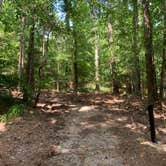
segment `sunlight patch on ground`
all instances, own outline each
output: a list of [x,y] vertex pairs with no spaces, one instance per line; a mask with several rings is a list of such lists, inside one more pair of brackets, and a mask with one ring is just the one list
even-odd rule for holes
[[157,144],[147,141],[143,142],[140,144],[147,145],[154,148],[160,152],[162,151],[166,152],[166,143],[165,145]]
[[58,102],[58,99],[57,98],[53,99],[49,101],[53,103]]
[[79,110],[79,112],[84,112],[95,111],[93,110],[97,107],[93,106],[82,106]]
[[71,152],[70,151],[70,149],[64,148],[63,148],[60,146],[55,146],[54,144],[53,149],[56,153],[63,153],[63,154]]
[[123,108],[123,109],[115,107],[111,107],[111,110],[114,111],[125,111],[127,110]]
[[4,132],[7,131],[5,123],[0,123],[0,132]]
[[52,118],[50,120],[51,125],[52,124],[56,124],[57,120],[58,119]]
[[45,103],[37,103],[37,107],[44,107],[45,105]]
[[132,102],[131,105],[135,107],[139,107],[140,106],[140,102]]
[[125,127],[130,129],[134,132],[137,133],[141,133],[148,128],[147,127],[147,126],[144,125],[140,123],[134,123],[130,124],[126,124]]
[[128,117],[124,116],[122,117],[120,117],[115,120],[122,122],[129,120],[128,119]]
[[57,110],[51,110],[53,109],[43,110],[45,109],[41,110],[46,113],[60,113],[62,111],[55,109]]
[[161,114],[155,113],[154,114],[155,118],[158,119],[165,119],[166,121],[166,115],[165,117],[164,113],[159,113]]
[[69,107],[77,107],[77,105],[71,104],[70,103]]
[[104,127],[109,126],[115,124],[115,121],[111,120],[107,120],[103,122],[81,122],[80,124],[86,128],[91,128],[99,126]]
[[113,101],[113,103],[120,103],[118,104],[123,103],[126,101],[124,99],[120,99],[114,98]]

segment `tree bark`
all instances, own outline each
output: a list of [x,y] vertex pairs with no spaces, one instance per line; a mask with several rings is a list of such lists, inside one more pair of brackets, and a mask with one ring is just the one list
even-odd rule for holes
[[153,112],[153,107],[155,102],[157,98],[157,93],[155,85],[156,83],[155,76],[155,72],[153,58],[153,52],[152,35],[152,28],[150,12],[149,5],[149,0],[142,0],[143,13],[144,21],[144,36],[145,54],[146,66],[147,80],[148,98],[148,104],[149,120],[151,136],[151,140],[152,142],[156,142],[155,133],[154,117]]
[[32,13],[31,20],[31,24],[29,36],[29,40],[28,55],[27,63],[26,68],[26,84],[27,86],[25,87],[24,96],[24,101],[28,102],[33,103],[34,97],[34,86],[35,88],[34,83],[34,44],[35,28],[35,23],[34,10],[34,6],[32,5],[33,6],[32,8],[31,15]]
[[96,85],[95,90],[98,91],[100,90],[99,79],[99,55],[98,42],[97,44],[98,40],[98,37],[96,37],[97,39],[96,38],[95,51],[95,77]]
[[134,44],[133,42],[134,56],[134,62],[133,77],[133,90],[135,95],[140,96],[141,94],[141,86],[140,71],[140,66],[139,55],[138,40],[138,0],[133,0],[133,5],[134,9],[133,14],[133,40]]
[[144,38],[145,52],[146,68],[147,80],[148,98],[148,104],[152,106],[157,99],[157,93],[156,84],[155,71],[153,55],[153,51],[152,36],[152,27],[150,14],[149,5],[149,0],[142,0],[143,15],[144,19]]
[[163,51],[162,66],[161,74],[160,89],[160,98],[162,101],[165,96],[164,90],[166,89],[166,0],[164,0],[164,26],[163,41]]
[[57,61],[57,77],[56,86],[57,92],[60,92],[60,82],[59,78],[60,70],[60,63],[61,62]]
[[74,47],[73,50],[74,48],[73,53],[73,63],[74,77],[74,95],[77,95],[78,89],[78,71],[77,56],[77,51],[78,53],[77,49],[78,51],[77,35],[75,29],[73,31]]
[[[70,23],[71,15],[70,11],[71,13],[71,1],[67,0],[64,0],[64,5],[65,3],[64,8],[65,13],[66,11],[65,21],[67,33],[70,34],[71,30]],[[68,61],[68,57],[66,60],[65,72],[66,78],[66,88],[67,92],[69,88],[70,91],[70,89],[74,89],[70,87],[70,83],[68,82],[72,82],[70,78],[71,73],[71,69]],[[70,36],[66,35],[66,54],[68,55],[70,53],[69,42],[69,37]]]
[[108,31],[109,37],[110,53],[110,66],[111,70],[112,86],[112,92],[113,94],[117,94],[119,93],[119,89],[118,82],[116,79],[116,65],[113,50],[112,52],[113,37],[113,30],[111,22],[111,17],[112,16],[108,15]]
[[19,82],[19,87],[20,89],[23,85],[22,84],[24,72],[24,65],[25,49],[25,31],[26,21],[26,17],[23,15],[21,19],[21,30],[20,45],[20,49],[19,64],[18,68]]
[[38,69],[38,87],[37,94],[35,99],[35,103],[34,106],[36,106],[39,100],[40,94],[41,94],[42,82],[41,83],[42,79],[42,70],[45,65],[46,65],[47,61],[46,56],[48,51],[49,43],[49,33],[47,34],[47,38],[45,38],[45,30],[43,27],[43,32],[42,47],[42,56],[40,58],[40,65]]

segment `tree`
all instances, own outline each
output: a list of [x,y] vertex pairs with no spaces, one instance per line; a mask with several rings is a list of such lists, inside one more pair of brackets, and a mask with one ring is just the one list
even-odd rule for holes
[[117,83],[116,76],[116,70],[115,72],[116,68],[116,65],[114,55],[112,48],[113,38],[113,30],[111,22],[111,16],[109,13],[108,18],[108,29],[109,37],[110,53],[110,65],[111,69],[112,85],[112,90],[113,94],[118,94],[119,92],[118,81]]
[[35,101],[33,101],[34,99],[34,93],[35,89],[34,80],[34,54],[35,54],[34,50],[35,32],[35,9],[34,4],[31,4],[31,25],[29,35],[29,43],[28,54],[28,58],[26,66],[26,86],[24,90],[24,101],[32,103]]
[[73,38],[74,42],[73,47],[73,63],[74,77],[74,94],[77,95],[78,87],[78,65],[77,61],[78,51],[78,47],[77,34],[76,30],[73,24]]
[[147,80],[148,98],[148,107],[147,109],[149,113],[149,119],[151,135],[151,140],[152,142],[156,142],[155,133],[155,128],[153,110],[153,106],[157,98],[156,83],[154,72],[155,72],[154,67],[153,56],[153,52],[152,35],[152,28],[150,12],[149,5],[149,0],[142,0],[143,13],[144,21],[144,38],[145,52],[146,66]]
[[[72,32],[73,42],[73,59],[72,57],[73,66],[74,80],[73,78],[74,85],[74,89],[73,91],[74,95],[77,95],[78,87],[78,65],[77,61],[78,51],[78,45],[77,28],[76,24],[77,20],[75,19],[77,19],[74,15],[75,2],[74,1],[72,6],[72,3],[68,0],[66,0],[64,1],[65,5],[64,9],[66,13],[66,20],[65,18],[66,23],[66,27],[68,32],[72,31],[71,34]],[[73,24],[71,28],[70,27],[70,22],[69,24],[70,20],[72,23]]]
[[164,91],[166,88],[166,0],[164,0],[163,3],[164,9],[163,7],[164,17],[164,24],[163,39],[163,50],[162,65],[161,73],[160,88],[160,98],[162,101],[165,96]]
[[135,95],[140,96],[141,94],[141,88],[140,84],[141,86],[140,73],[139,55],[138,40],[138,20],[139,22],[138,17],[138,0],[133,0],[133,33],[134,31],[133,36],[133,44],[134,60],[133,58],[134,62],[133,77],[134,78],[133,83],[134,85],[133,90]]
[[149,0],[142,0],[143,17],[144,19],[144,42],[145,50],[146,68],[147,81],[148,99],[148,104],[151,105],[152,103],[152,106],[157,99],[157,94],[156,83],[155,74],[154,61],[153,52],[152,35],[152,26],[150,13],[149,6]]
[[23,84],[22,86],[23,82],[24,69],[24,65],[25,49],[25,32],[26,20],[26,16],[23,14],[22,13],[21,20],[21,30],[20,45],[20,49],[19,64],[18,68],[19,80],[19,88],[23,87]]

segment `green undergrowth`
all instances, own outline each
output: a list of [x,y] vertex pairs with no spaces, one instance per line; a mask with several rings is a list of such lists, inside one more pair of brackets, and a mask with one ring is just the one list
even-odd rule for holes
[[8,112],[7,113],[0,116],[0,121],[3,122],[8,122],[13,120],[17,117],[21,116],[24,112],[27,107],[25,104],[16,104],[10,107]]
[[[85,85],[87,86],[83,89],[90,92],[94,92],[95,90],[95,84],[88,84],[90,85]],[[100,92],[110,92],[111,91],[110,87],[106,86],[100,85]]]

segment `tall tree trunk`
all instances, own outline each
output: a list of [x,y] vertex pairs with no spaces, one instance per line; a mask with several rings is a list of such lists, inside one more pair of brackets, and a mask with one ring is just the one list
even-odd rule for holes
[[153,55],[153,51],[152,36],[152,27],[150,14],[149,5],[149,0],[142,0],[143,13],[144,21],[144,40],[145,50],[146,68],[147,80],[148,98],[148,103],[149,105],[152,104],[152,106],[157,99],[157,93],[156,84],[155,71]]
[[36,106],[39,100],[40,94],[41,94],[42,84],[42,70],[44,66],[45,66],[47,62],[47,58],[46,56],[48,52],[49,42],[49,34],[51,34],[47,32],[47,37],[44,36],[46,36],[45,29],[46,28],[43,28],[43,32],[42,47],[42,56],[40,58],[40,65],[38,69],[38,87],[37,94],[35,99],[35,103],[34,106]]
[[98,29],[97,26],[98,26],[97,23],[98,15],[97,17],[97,12],[95,7],[94,5],[92,9],[92,13],[94,24],[95,28],[96,26],[95,35],[95,42],[94,46],[95,44],[94,48],[95,46],[94,54],[95,52],[94,56],[95,70],[95,90],[98,91],[100,90],[99,79],[99,36],[97,30]]
[[149,0],[142,0],[143,13],[144,21],[144,38],[145,52],[146,66],[147,80],[148,98],[148,105],[147,109],[149,114],[149,122],[150,126],[151,140],[152,142],[156,142],[155,133],[155,127],[153,110],[153,106],[156,100],[157,100],[156,83],[155,76],[155,72],[153,58],[153,52],[152,35],[152,27],[150,13],[149,4]]
[[20,50],[19,63],[18,67],[19,83],[19,87],[20,89],[23,85],[22,84],[24,72],[24,65],[25,49],[25,31],[26,21],[26,17],[23,15],[21,19],[21,30],[20,45]]
[[74,77],[74,94],[77,95],[78,87],[78,71],[77,56],[78,45],[77,40],[77,35],[75,30],[73,30],[73,35],[74,43],[73,58],[73,63]]
[[100,90],[99,81],[99,55],[98,42],[98,37],[96,37],[97,39],[96,38],[95,51],[95,77],[96,85],[95,90],[98,91]]
[[[71,1],[67,0],[64,0],[64,4],[65,4],[64,6],[64,10],[66,13],[65,19],[66,29],[68,33],[69,35],[71,31],[70,25],[70,21],[71,13],[70,15],[71,9]],[[67,58],[66,60],[65,74],[66,76],[66,90],[70,89],[70,85],[69,82],[71,82],[70,76],[68,75],[71,75],[69,63]],[[69,37],[70,36],[66,35],[66,43],[65,41],[66,47],[66,54],[68,55],[70,53],[69,44]]]
[[110,66],[111,70],[112,86],[112,93],[114,94],[118,94],[119,92],[119,86],[117,85],[118,83],[118,81],[116,81],[116,65],[114,55],[112,48],[113,40],[113,30],[111,22],[111,15],[108,15],[108,31],[109,37],[110,53]]
[[141,84],[140,73],[139,56],[138,41],[138,0],[133,0],[133,5],[134,9],[133,14],[133,29],[134,27],[133,31],[134,33],[133,38],[134,44],[133,42],[134,56],[134,62],[133,77],[133,86],[134,94],[138,96],[142,95],[141,94]]
[[[65,64],[65,78],[66,78],[65,82],[66,80],[65,85],[66,91],[68,91],[70,89],[69,82],[71,82],[71,80],[69,76],[70,76],[70,67],[68,61],[69,60],[67,57]],[[67,48],[66,51],[68,54]]]
[[35,88],[34,83],[34,43],[35,29],[35,25],[34,10],[34,6],[32,5],[33,6],[32,8],[31,15],[32,13],[31,20],[31,24],[29,36],[29,40],[28,55],[27,63],[26,68],[26,82],[27,86],[25,87],[24,96],[24,101],[28,102],[33,103],[34,97],[34,86]]
[[160,89],[160,98],[162,101],[165,96],[164,91],[166,88],[166,0],[164,0],[164,27],[163,42],[163,54],[162,67],[161,74]]

